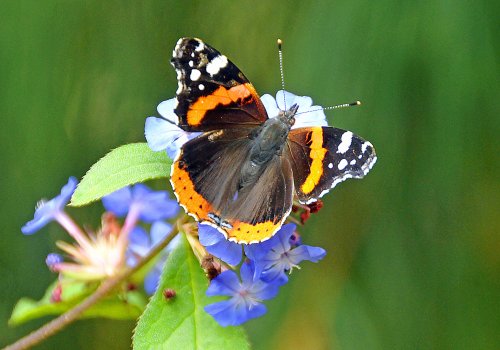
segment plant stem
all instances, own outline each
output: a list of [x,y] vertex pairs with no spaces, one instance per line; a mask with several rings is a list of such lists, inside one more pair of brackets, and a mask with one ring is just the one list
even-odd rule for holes
[[172,230],[165,238],[152,248],[152,250],[132,268],[128,268],[118,275],[103,282],[94,293],[70,310],[36,330],[12,344],[2,350],[16,350],[27,349],[55,334],[71,323],[78,319],[82,313],[107,296],[114,290],[124,281],[144,266],[162,250],[163,250],[179,231],[180,224],[174,226]]

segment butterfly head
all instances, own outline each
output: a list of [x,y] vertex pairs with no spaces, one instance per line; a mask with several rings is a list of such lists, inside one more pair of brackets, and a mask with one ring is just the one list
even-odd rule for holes
[[281,121],[288,125],[291,128],[295,123],[295,115],[296,115],[299,108],[299,104],[294,104],[288,109],[284,110],[280,110],[278,117]]

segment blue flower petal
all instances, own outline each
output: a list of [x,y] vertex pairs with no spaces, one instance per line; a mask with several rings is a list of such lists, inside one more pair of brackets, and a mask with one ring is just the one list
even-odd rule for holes
[[278,248],[280,252],[286,252],[290,250],[291,246],[290,242],[290,238],[293,234],[296,228],[296,224],[287,224],[282,226],[280,230],[276,233],[277,239],[279,240],[279,244],[272,249],[277,250]]
[[157,110],[164,119],[153,117],[147,117],[145,125],[145,135],[149,147],[154,151],[166,151],[168,155],[171,159],[175,159],[182,145],[191,139],[198,136],[201,133],[195,132],[186,132],[178,126],[178,118],[174,111],[176,102],[175,98],[159,103]]
[[199,240],[202,245],[206,247],[218,243],[225,238],[222,233],[218,231],[218,230],[211,226],[206,224],[198,224],[198,230]]
[[241,308],[244,313],[243,312],[235,318],[235,324],[233,325],[240,325],[246,322],[251,319],[260,317],[264,315],[267,311],[267,309],[265,305],[261,303],[257,303],[248,308],[244,309],[245,308]]
[[138,210],[139,219],[148,223],[164,219],[168,219],[174,217],[180,209],[176,201],[169,198],[168,192],[164,191],[154,191],[144,184],[137,184],[132,187],[128,186],[105,196],[102,200],[105,209],[114,213],[120,217],[126,216],[132,205]]
[[169,198],[169,195],[167,191],[153,191],[143,184],[136,184],[132,189],[133,203],[139,206],[140,210],[139,219],[148,223],[164,219],[169,219],[175,216],[179,212],[179,207],[176,201]]
[[262,300],[267,300],[276,297],[279,291],[279,287],[284,284],[280,281],[276,280],[270,282],[266,282],[262,280],[254,282],[256,283],[251,287],[251,293],[253,297]]
[[131,232],[129,236],[129,247],[135,247],[135,246],[148,248],[150,245],[150,239],[146,231],[143,227],[139,226],[135,226],[133,230]]
[[249,307],[243,303],[238,303],[233,299],[222,301],[208,305],[203,309],[208,313],[222,326],[238,326],[253,318],[259,317],[265,314],[267,310],[265,305],[259,303],[252,305]]
[[224,295],[231,296],[239,292],[240,286],[240,282],[235,272],[231,270],[226,270],[220,274],[211,281],[206,293],[207,296]]
[[157,106],[157,110],[159,114],[163,117],[176,124],[178,124],[178,116],[175,114],[174,109],[176,106],[177,101],[176,98],[173,98],[162,102]]
[[55,253],[51,253],[49,254],[48,254],[45,261],[47,266],[49,267],[53,267],[52,266],[63,262],[63,257],[59,254]]
[[176,126],[170,123],[163,119],[155,117],[147,117],[145,124],[145,136],[149,147],[154,151],[162,151],[166,149],[170,144],[172,142],[172,138],[180,132],[180,129]]
[[293,249],[288,253],[288,257],[292,263],[296,265],[300,263],[300,262],[304,260],[308,260],[313,262],[317,262],[323,258],[326,254],[326,252],[323,248],[310,246],[306,245],[302,245]]
[[160,242],[162,240],[169,234],[172,229],[171,225],[162,221],[155,221],[151,226],[150,234],[151,238],[151,245],[154,246]]
[[132,201],[132,196],[131,187],[127,186],[112,193],[108,195],[103,197],[102,200],[103,205],[106,210],[112,212],[119,217],[123,217],[127,214]]
[[229,300],[222,301],[211,304],[204,307],[204,310],[214,318],[220,325],[224,327],[229,326],[234,326],[234,313],[235,305],[231,299]]
[[263,271],[261,275],[261,279],[266,282],[271,282],[276,280],[280,280],[284,285],[288,280],[288,276],[286,275],[284,267],[280,264],[275,264],[277,265],[272,265]]
[[144,288],[147,294],[150,295],[154,294],[158,286],[160,278],[161,272],[162,271],[158,268],[154,268],[145,278],[144,283]]
[[254,273],[255,269],[255,267],[254,262],[250,260],[251,261],[245,262],[241,265],[240,272],[240,274],[243,286],[247,286],[252,285],[254,281],[258,281],[258,275],[256,279],[256,277]]
[[70,177],[67,184],[63,186],[59,195],[48,201],[41,201],[35,210],[34,219],[25,224],[21,229],[23,234],[30,235],[35,233],[55,218],[58,213],[60,213],[69,201],[78,184],[78,180],[74,177]]
[[242,247],[238,244],[227,240],[222,233],[220,233],[217,229],[205,224],[198,224],[198,232],[200,243],[205,246],[208,252],[227,263],[231,265],[237,265],[241,261],[242,255]]

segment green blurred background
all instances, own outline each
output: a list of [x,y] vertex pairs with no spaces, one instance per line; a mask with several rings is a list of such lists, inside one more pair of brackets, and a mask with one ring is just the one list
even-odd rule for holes
[[[269,307],[266,317],[249,322],[247,328],[255,349],[500,349],[499,131],[499,70],[498,7],[494,1],[364,1],[182,1],[44,1],[3,1],[0,19],[1,206],[2,236],[0,250],[0,345],[8,344],[44,322],[37,321],[12,329],[5,324],[18,297],[40,298],[47,285],[56,278],[44,265],[46,254],[55,250],[54,240],[65,236],[55,224],[34,236],[24,237],[19,228],[32,217],[33,207],[40,198],[54,196],[70,175],[81,177],[96,160],[117,145],[143,140],[144,117],[156,114],[157,103],[174,95],[177,83],[169,61],[175,41],[182,36],[198,36],[231,58],[262,93],[274,93],[280,86],[275,39],[284,39],[284,66],[288,91],[312,97],[317,104],[329,105],[361,99],[362,107],[326,113],[332,125],[354,131],[374,143],[380,160],[364,181],[346,181],[325,198],[325,206],[301,231],[305,242],[327,248],[328,255],[320,264],[305,263]],[[38,347],[42,349],[128,349],[134,323],[99,320],[79,321]],[[82,220],[93,222],[100,208],[76,211]]]

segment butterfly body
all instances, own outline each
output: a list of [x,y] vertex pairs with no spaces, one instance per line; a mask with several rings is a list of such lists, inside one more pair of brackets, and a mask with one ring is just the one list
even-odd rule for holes
[[[321,197],[338,183],[348,178],[361,178],[370,170],[376,160],[375,152],[371,144],[348,131],[324,126],[297,127],[296,122],[301,105],[289,103],[290,108],[278,111],[275,115],[268,116],[266,109],[252,85],[234,64],[212,47],[195,38],[181,38],[174,49],[172,63],[177,72],[178,81],[177,102],[174,110],[179,118],[178,126],[186,131],[202,132],[199,136],[184,144],[173,163],[171,171],[171,181],[176,197],[187,213],[199,221],[210,224],[226,235],[227,239],[240,243],[254,243],[270,238],[281,226],[291,210],[294,198],[303,203],[310,203]],[[307,114],[300,113],[300,118],[307,118]]]
[[270,118],[264,122],[262,126],[253,130],[249,137],[253,141],[248,158],[242,166],[241,177],[239,184],[239,189],[248,186],[257,181],[262,172],[270,161],[278,161],[281,155],[291,128],[294,122],[293,117],[297,110],[298,106],[294,105],[287,111],[279,115],[275,118]]

